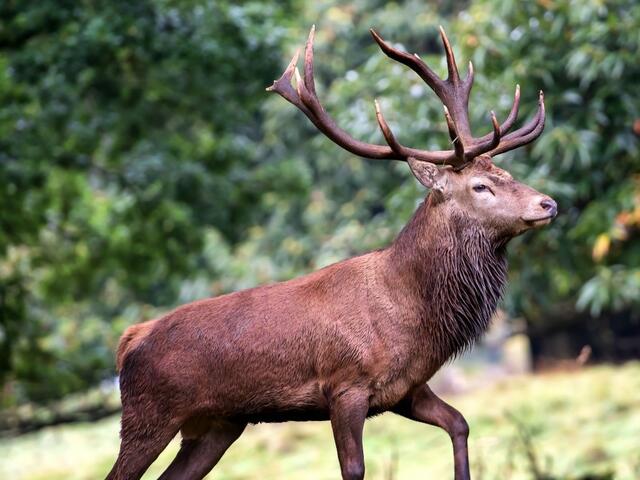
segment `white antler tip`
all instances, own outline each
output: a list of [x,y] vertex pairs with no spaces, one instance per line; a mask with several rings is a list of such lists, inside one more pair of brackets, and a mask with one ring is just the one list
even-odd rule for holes
[[296,65],[298,61],[300,55],[301,49],[299,48],[301,47],[297,48],[295,53],[292,59],[291,63],[292,65]]
[[300,95],[300,88],[303,82],[299,71],[297,67],[296,66],[294,70],[296,85],[296,89]]

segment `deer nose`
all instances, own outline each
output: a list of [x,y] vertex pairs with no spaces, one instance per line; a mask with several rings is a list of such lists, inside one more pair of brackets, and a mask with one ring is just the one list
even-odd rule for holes
[[557,203],[552,199],[547,197],[543,199],[540,203],[540,205],[542,209],[548,212],[550,216],[555,217],[557,214]]

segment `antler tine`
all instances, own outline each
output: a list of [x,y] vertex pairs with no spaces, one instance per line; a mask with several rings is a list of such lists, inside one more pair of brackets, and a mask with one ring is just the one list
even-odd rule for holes
[[447,107],[453,122],[456,126],[456,130],[459,141],[465,147],[474,143],[469,123],[468,112],[468,103],[474,75],[473,67],[470,61],[468,74],[464,82],[461,82],[457,65],[454,53],[448,38],[442,25],[440,25],[439,30],[445,53],[447,63],[448,77],[443,83],[442,89],[442,93],[436,91],[436,93]]
[[497,119],[494,111],[491,111],[490,113],[493,129],[493,137],[491,145],[491,148],[495,148],[499,143],[501,138],[502,132],[501,127]]
[[314,76],[313,55],[313,46],[315,35],[315,24],[311,27],[310,31],[305,48],[304,69],[304,83],[310,93],[315,97],[317,97],[315,86]]
[[536,139],[543,131],[545,124],[545,117],[544,94],[542,90],[539,93],[538,109],[533,119],[521,128],[505,136],[498,146],[488,153],[493,156],[509,151],[529,143]]
[[464,81],[464,85],[466,90],[467,98],[467,102],[469,97],[471,89],[473,85],[474,77],[474,70],[473,65],[471,61],[469,61],[468,66],[468,70],[467,75]]
[[409,156],[404,148],[396,139],[385,119],[380,108],[379,101],[378,103],[377,98],[374,102],[377,120],[380,128],[386,141],[393,151],[398,154],[404,157]]
[[449,134],[455,149],[456,157],[461,159],[464,158],[464,147],[458,136],[455,125],[450,115],[448,108],[443,104],[445,118],[447,123]]
[[275,80],[272,85],[266,88],[266,91],[271,92],[275,92],[300,109],[309,117],[310,113],[302,103],[296,91],[291,84],[291,80],[294,74],[300,53],[300,49],[297,50],[287,67],[279,79]]
[[394,48],[383,39],[374,29],[370,29],[370,32],[374,39],[381,49],[388,57],[405,65],[413,70],[440,96],[437,90],[442,88],[443,81],[435,74],[417,54],[412,55],[408,53]]
[[504,135],[509,131],[516,120],[518,115],[519,110],[520,98],[520,85],[516,84],[514,99],[510,113],[501,126],[501,134]]
[[455,84],[459,84],[460,79],[455,57],[450,44],[443,27],[440,24],[439,29],[444,48],[447,61],[448,75],[448,80]]
[[526,124],[520,128],[508,134],[505,138],[507,140],[519,137],[528,134],[537,127],[540,121],[544,116],[545,113],[544,108],[544,95],[542,91],[539,92],[538,108],[534,117]]
[[495,112],[491,111],[490,114],[493,130],[491,137],[484,141],[472,145],[465,153],[465,159],[467,162],[480,155],[488,152],[499,146],[501,139],[501,127],[496,118]]
[[[518,83],[516,86],[512,107],[507,117],[500,127],[500,133],[503,138],[511,128],[515,122],[517,118],[519,110],[520,98],[520,86]],[[477,139],[477,143],[483,143],[492,138],[493,136],[493,131]]]

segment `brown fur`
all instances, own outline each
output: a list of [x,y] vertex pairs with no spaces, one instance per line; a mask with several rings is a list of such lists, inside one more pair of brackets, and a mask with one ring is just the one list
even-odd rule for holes
[[[551,216],[540,221],[547,197],[515,181],[505,172],[483,159],[459,173],[450,169],[414,171],[421,181],[439,183],[390,247],[340,262],[299,278],[187,304],[157,320],[128,328],[118,350],[123,410],[121,452],[109,479],[137,479],[179,429],[183,430],[183,448],[162,478],[203,478],[248,423],[331,419],[344,479],[363,478],[360,440],[363,418],[388,410],[447,429],[454,441],[457,479],[468,478],[466,443],[468,428],[461,415],[432,394],[425,383],[447,360],[472,344],[485,330],[501,296],[506,279],[505,245],[510,238],[532,227],[547,223]],[[487,184],[493,193],[475,191],[479,180]]]
[[122,369],[124,358],[131,349],[135,349],[136,347],[143,339],[148,332],[150,328],[157,320],[151,320],[143,323],[133,325],[127,328],[121,337],[118,346],[116,354],[116,371],[120,372]]

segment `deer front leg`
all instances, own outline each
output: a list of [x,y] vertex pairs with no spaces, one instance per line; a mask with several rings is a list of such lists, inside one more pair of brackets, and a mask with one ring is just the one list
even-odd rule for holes
[[454,458],[455,480],[470,480],[470,476],[467,441],[469,433],[469,427],[461,413],[434,394],[426,384],[415,390],[406,397],[400,403],[393,411],[410,419],[439,427],[445,430],[452,439]]
[[367,393],[358,391],[346,391],[331,399],[330,406],[330,419],[337,450],[343,480],[363,480],[365,468],[362,440],[363,427],[369,407],[369,397]]

